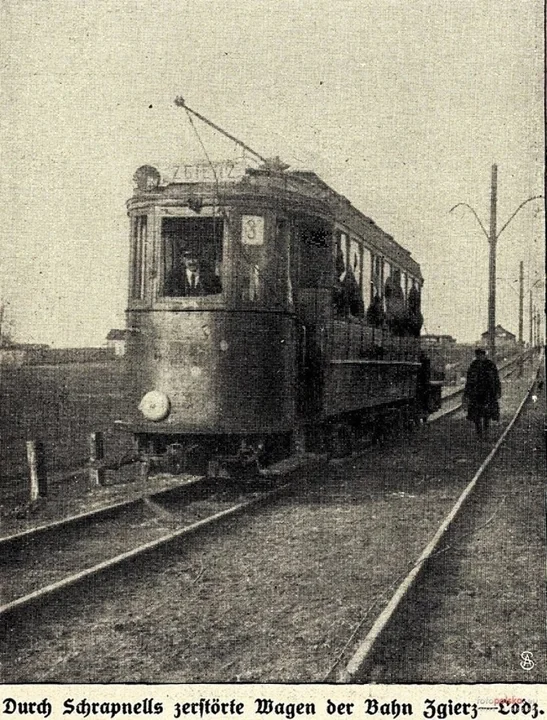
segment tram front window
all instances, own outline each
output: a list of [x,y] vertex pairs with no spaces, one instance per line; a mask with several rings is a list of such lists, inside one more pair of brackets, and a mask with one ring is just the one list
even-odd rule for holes
[[191,218],[170,217],[162,219],[162,284],[161,295],[165,297],[179,297],[215,295],[222,293],[221,277],[222,255],[223,223],[222,219],[209,217]]

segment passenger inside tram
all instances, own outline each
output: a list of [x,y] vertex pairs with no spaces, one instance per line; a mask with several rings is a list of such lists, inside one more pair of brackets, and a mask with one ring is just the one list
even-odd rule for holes
[[164,218],[162,225],[163,253],[163,275],[164,281],[162,295],[168,297],[180,297],[213,295],[221,293],[220,266],[222,255],[222,223],[212,218]]
[[354,259],[353,267],[348,267],[342,283],[349,311],[349,314],[355,317],[364,317],[364,304],[360,286],[355,275],[358,275],[357,266],[358,259],[356,255]]
[[401,285],[401,274],[398,268],[393,267],[384,287],[384,293],[386,304],[386,318],[388,327],[393,334],[399,336],[405,335],[407,330],[407,323],[405,301],[404,294]]
[[415,281],[412,281],[412,285],[409,291],[407,305],[407,321],[408,333],[410,336],[419,337],[423,323],[423,317],[421,311],[421,301],[420,290]]
[[358,257],[354,257],[354,267],[346,266],[343,252],[339,244],[337,247],[336,266],[336,278],[334,290],[333,299],[335,310],[338,315],[343,317],[349,315],[356,317],[364,317],[364,304],[360,286],[356,278]]
[[378,292],[376,292],[366,313],[366,319],[368,324],[375,328],[379,328],[383,326],[385,319],[385,314],[383,307],[382,300]]

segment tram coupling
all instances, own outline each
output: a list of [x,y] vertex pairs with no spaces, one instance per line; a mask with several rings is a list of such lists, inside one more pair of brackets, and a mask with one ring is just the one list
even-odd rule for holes
[[208,478],[221,480],[260,486],[271,485],[271,480],[264,472],[262,465],[262,460],[264,453],[264,443],[259,443],[255,446],[249,444],[243,439],[236,453],[232,455],[217,455],[209,461],[207,471]]

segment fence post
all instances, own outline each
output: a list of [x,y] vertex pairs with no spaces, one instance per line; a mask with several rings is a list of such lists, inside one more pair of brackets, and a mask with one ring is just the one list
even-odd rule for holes
[[148,479],[150,470],[150,462],[148,458],[141,459],[139,464],[140,478],[143,483],[146,483]]
[[45,461],[45,452],[43,442],[27,441],[26,444],[27,455],[30,477],[30,502],[35,502],[39,497],[47,497],[47,477]]
[[89,464],[89,480],[91,486],[100,486],[104,484],[105,476],[105,468],[100,466],[105,456],[104,432],[95,432],[90,434],[89,439]]

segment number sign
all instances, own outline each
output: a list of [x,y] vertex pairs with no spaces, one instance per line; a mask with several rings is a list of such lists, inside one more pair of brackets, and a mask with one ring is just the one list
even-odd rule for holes
[[263,245],[264,239],[264,219],[262,216],[242,215],[242,244],[247,245],[258,246]]

